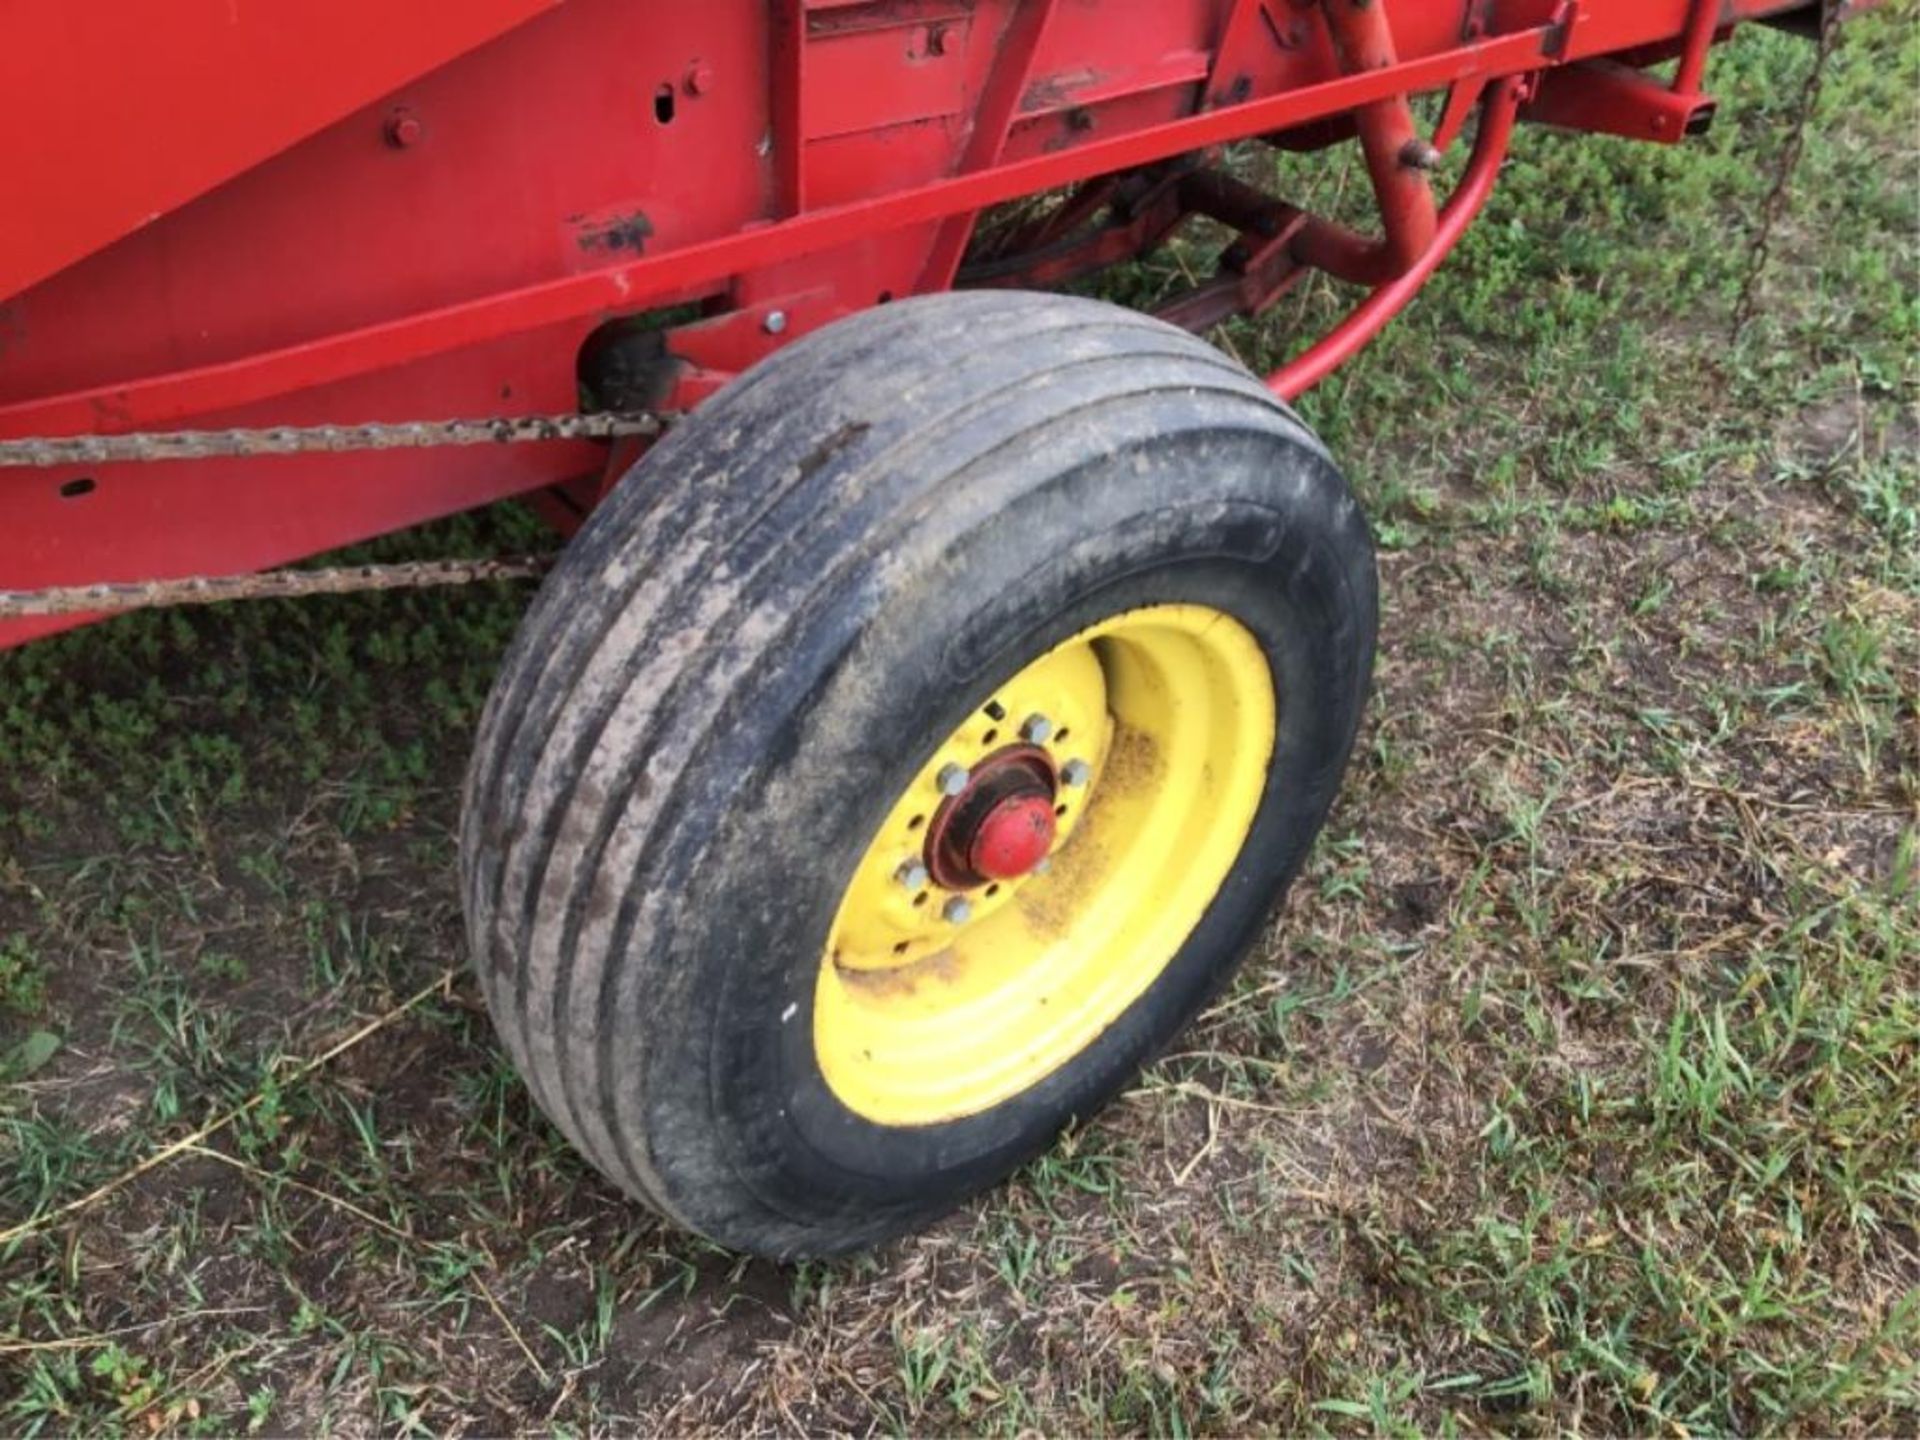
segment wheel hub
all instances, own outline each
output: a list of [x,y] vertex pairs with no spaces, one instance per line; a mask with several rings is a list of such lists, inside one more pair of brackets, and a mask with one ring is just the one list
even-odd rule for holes
[[945,890],[964,891],[998,881],[1009,881],[1031,873],[1052,851],[1057,835],[1055,800],[1058,784],[1052,757],[1038,746],[1022,745],[1001,750],[975,766],[962,790],[941,807],[930,826],[924,857],[933,880]]
[[1011,880],[1030,873],[1051,852],[1057,828],[1051,795],[1026,795],[1009,799],[996,806],[978,830],[969,851],[973,870],[990,880]]

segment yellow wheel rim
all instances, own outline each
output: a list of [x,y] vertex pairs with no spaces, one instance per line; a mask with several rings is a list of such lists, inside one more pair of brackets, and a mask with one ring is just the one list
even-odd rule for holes
[[[1271,669],[1253,634],[1226,613],[1196,605],[1163,605],[1116,615],[1059,645],[997,690],[927,760],[881,825],[851,878],[836,916],[817,986],[813,1024],[817,1059],[831,1091],[850,1109],[878,1125],[926,1125],[979,1113],[1034,1086],[1092,1043],[1142,995],[1178,953],[1234,867],[1260,805],[1274,748],[1276,713]],[[952,817],[1015,762],[1050,775],[1057,833],[1039,868],[1008,878],[952,873],[954,848]]]

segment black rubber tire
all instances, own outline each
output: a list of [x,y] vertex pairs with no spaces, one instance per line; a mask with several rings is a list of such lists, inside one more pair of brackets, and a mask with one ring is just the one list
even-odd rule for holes
[[[851,317],[774,355],[669,434],[592,517],[543,587],[497,679],[467,781],[461,872],[475,964],[501,1034],[543,1109],[608,1178],[678,1222],[731,1248],[782,1258],[845,1252],[921,1224],[1004,1175],[1113,1096],[1227,980],[1298,870],[1336,795],[1367,694],[1376,625],[1376,577],[1367,525],[1324,448],[1257,380],[1198,339],[1126,310],[1072,298],[990,291],[913,300]],[[1119,610],[1180,600],[1225,609],[1255,633],[1275,673],[1280,732],[1264,798],[1236,867],[1181,952],[1129,1011],[1076,1058],[1024,1094],[979,1115],[934,1126],[882,1128],[840,1105],[813,1060],[811,1005],[825,939],[847,878],[895,796],[980,699],[1049,647]]]

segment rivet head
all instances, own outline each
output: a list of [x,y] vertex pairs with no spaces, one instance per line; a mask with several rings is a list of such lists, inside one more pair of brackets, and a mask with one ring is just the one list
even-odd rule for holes
[[909,891],[918,892],[928,884],[929,872],[926,866],[917,859],[904,862],[895,872],[895,878],[900,885]]
[[1036,713],[1030,716],[1023,722],[1020,733],[1025,742],[1037,745],[1045,744],[1054,734],[1054,725],[1046,715]]
[[956,925],[964,924],[972,917],[973,909],[971,902],[964,897],[954,896],[945,903],[942,912],[944,918],[950,923]]
[[950,797],[957,796],[965,790],[970,778],[967,768],[958,764],[951,763],[942,767],[936,778],[938,788],[942,794]]
[[1068,786],[1077,788],[1085,786],[1089,782],[1091,775],[1091,766],[1083,759],[1076,758],[1067,762],[1061,772],[1061,779]]
[[424,137],[424,125],[418,116],[409,111],[396,111],[388,120],[385,129],[386,143],[395,148],[408,148],[418,143]]
[[771,312],[764,318],[763,325],[764,331],[770,335],[779,335],[785,332],[788,327],[788,316],[784,311],[776,310]]
[[688,94],[695,96],[700,96],[712,92],[715,80],[715,72],[711,66],[702,64],[693,66],[687,74],[685,84]]

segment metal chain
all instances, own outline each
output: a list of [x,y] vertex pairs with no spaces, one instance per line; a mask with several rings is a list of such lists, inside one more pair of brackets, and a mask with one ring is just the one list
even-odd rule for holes
[[304,598],[314,596],[453,586],[541,578],[555,561],[553,556],[529,556],[506,559],[431,561],[300,570],[284,570],[233,576],[199,576],[157,581],[55,587],[26,591],[0,591],[0,619],[9,619],[113,613],[145,609],[216,604],[239,600]]
[[1830,58],[1836,50],[1847,0],[1822,0],[1815,57],[1804,83],[1797,109],[1769,195],[1763,205],[1760,222],[1749,255],[1749,261],[1733,314],[1731,337],[1737,340],[1755,317],[1760,287],[1769,263],[1771,243],[1789,197],[1791,185],[1804,151],[1805,138],[1819,103]]
[[664,430],[667,418],[653,411],[418,422],[158,432],[100,436],[0,439],[0,468],[47,467],[386,450],[656,436]]
[[[187,460],[658,436],[671,418],[651,411],[425,422],[137,433],[133,435],[0,439],[0,468],[47,467]],[[253,599],[280,599],[537,579],[552,566],[553,556],[525,556],[505,559],[433,561],[54,587],[22,591],[0,590],[0,620],[112,613]]]

